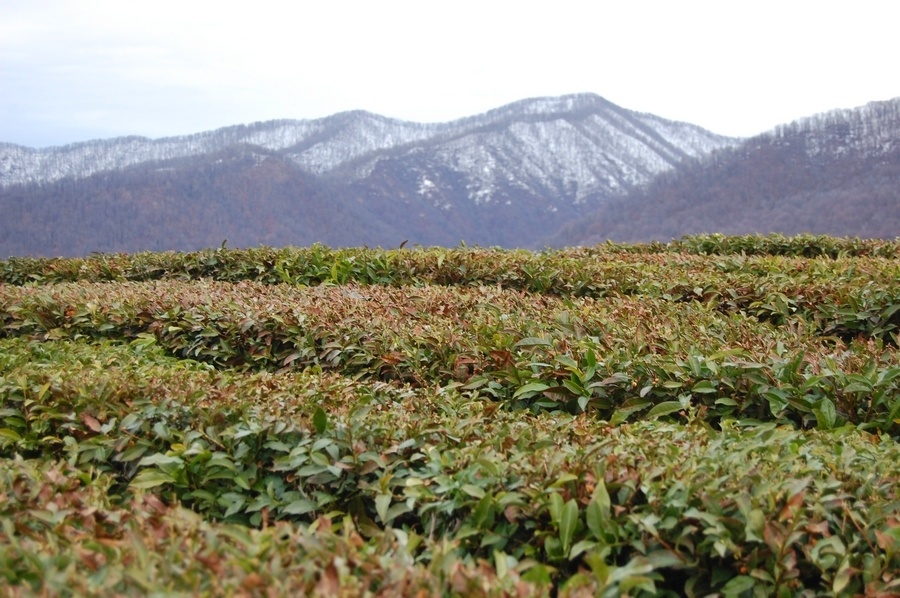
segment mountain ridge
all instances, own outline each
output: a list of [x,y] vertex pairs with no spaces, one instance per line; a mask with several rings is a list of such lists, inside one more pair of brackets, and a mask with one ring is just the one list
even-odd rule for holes
[[550,98],[531,98],[448,123],[413,123],[358,110],[307,121],[276,120],[157,140],[129,136],[40,150],[0,143],[0,214],[0,258],[11,255],[84,255],[91,252],[131,252],[143,250],[189,250],[219,245],[226,237],[232,246],[276,245],[395,246],[404,240],[421,245],[474,245],[534,248],[612,240],[667,240],[695,232],[817,232],[866,236],[900,235],[897,194],[900,178],[900,98],[811,116],[748,139],[726,138],[696,126],[622,108],[592,93]]
[[704,159],[660,175],[642,189],[624,198],[614,198],[565,226],[548,240],[549,246],[586,245],[608,240],[623,242],[667,241],[685,235],[701,233],[746,234],[750,233],[815,234],[891,238],[900,236],[900,98],[869,103],[854,109],[833,110],[787,123],[747,140],[739,146],[718,149]]
[[[513,120],[526,121],[529,116],[537,120],[562,113],[612,107],[639,118],[653,118],[661,122],[674,123],[661,118],[625,110],[594,94],[573,94],[556,98],[533,98],[522,100],[476,115],[443,123],[419,123],[390,118],[362,110],[342,112],[323,118],[304,120],[283,119],[223,127],[212,131],[155,139],[133,136],[88,141],[46,148],[33,148],[0,142],[0,188],[21,184],[49,182],[72,176],[82,178],[98,172],[119,169],[143,162],[165,160],[212,153],[240,143],[246,143],[277,151],[285,151],[304,171],[322,174],[364,155],[428,140],[433,143],[476,133],[482,128],[496,127]],[[340,151],[309,152],[336,138],[344,145]],[[730,138],[709,133],[709,138],[724,143]],[[695,149],[704,152],[710,144],[699,143]]]
[[82,255],[86,253],[171,249],[196,249],[228,238],[234,246],[309,244],[391,246],[405,239],[424,245],[453,245],[463,241],[480,245],[529,246],[590,206],[643,185],[660,172],[739,141],[690,125],[624,109],[592,93],[550,98],[531,98],[448,123],[412,123],[357,110],[308,121],[271,121],[158,140],[130,137],[39,150],[0,144],[0,206],[0,255]]

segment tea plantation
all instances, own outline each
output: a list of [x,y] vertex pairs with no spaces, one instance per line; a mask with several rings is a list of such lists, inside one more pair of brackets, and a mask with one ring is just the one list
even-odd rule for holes
[[709,235],[650,245],[611,245],[540,252],[460,247],[399,249],[268,248],[0,261],[0,591],[3,595],[480,596],[897,596],[900,586],[900,241]]

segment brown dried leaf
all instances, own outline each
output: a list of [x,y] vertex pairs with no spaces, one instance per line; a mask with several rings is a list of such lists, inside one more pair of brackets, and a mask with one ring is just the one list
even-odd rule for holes
[[890,535],[882,532],[876,529],[874,532],[876,537],[876,541],[879,548],[887,551],[892,550],[895,543],[894,538]]
[[521,515],[521,508],[515,505],[508,505],[504,510],[504,515],[507,520],[511,523],[515,523],[519,519]]
[[326,567],[322,574],[316,587],[316,591],[317,595],[326,596],[336,596],[340,595],[340,583],[339,572],[332,561]]
[[82,422],[93,432],[98,433],[101,431],[101,423],[97,419],[90,415],[85,413],[81,415]]

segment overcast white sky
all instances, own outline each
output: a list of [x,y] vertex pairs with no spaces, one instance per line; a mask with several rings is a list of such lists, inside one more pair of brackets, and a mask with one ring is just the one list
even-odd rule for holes
[[472,1],[317,0],[313,1],[81,0],[0,0],[0,141],[38,147],[131,134],[155,137],[193,133],[229,125],[281,118],[309,119],[358,108],[419,123],[445,121],[476,114],[522,98],[592,91],[623,107],[698,124],[718,133],[745,137],[814,113],[900,96],[900,4],[891,0],[758,0],[751,2],[716,0]]

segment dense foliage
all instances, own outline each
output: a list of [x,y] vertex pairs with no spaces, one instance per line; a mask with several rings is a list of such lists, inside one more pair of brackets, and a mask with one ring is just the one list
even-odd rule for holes
[[596,247],[539,253],[485,249],[220,249],[188,254],[97,255],[86,259],[11,259],[0,264],[0,573],[11,594],[170,592],[230,594],[515,595],[813,595],[900,592],[900,454],[899,243],[816,237],[707,237],[666,244]]

